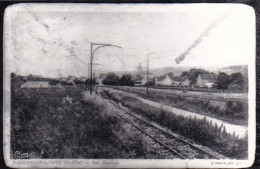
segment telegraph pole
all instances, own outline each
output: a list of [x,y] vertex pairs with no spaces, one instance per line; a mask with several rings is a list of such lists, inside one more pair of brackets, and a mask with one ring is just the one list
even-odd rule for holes
[[90,90],[90,63],[88,63],[88,79],[87,77],[88,81],[88,90]]
[[[90,59],[90,65],[91,63],[90,67],[91,71],[90,69],[90,94],[92,94],[92,82],[93,76],[92,78],[93,64],[93,57],[96,51],[101,48],[103,47],[110,46],[117,47],[123,49],[122,47],[110,44],[93,43],[92,43],[91,41]],[[99,46],[97,47],[96,47],[93,51],[93,46]]]
[[148,89],[148,84],[149,70],[149,56],[147,54],[147,96],[149,94]]
[[91,52],[90,50],[91,54],[90,60],[91,58],[90,63],[90,94],[92,94],[92,69],[93,59],[92,46],[92,42],[91,44]]

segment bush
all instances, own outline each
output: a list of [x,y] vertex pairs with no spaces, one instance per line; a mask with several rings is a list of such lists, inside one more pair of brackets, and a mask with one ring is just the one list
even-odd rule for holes
[[[171,106],[185,110],[198,113],[223,120],[229,122],[241,125],[247,125],[248,117],[247,113],[248,115],[247,103],[236,101],[232,101],[226,102],[226,107],[225,105],[226,108],[221,109],[219,108],[221,107],[212,105],[209,100],[205,99],[198,98],[194,98],[170,95],[164,94],[166,95],[155,93],[148,95],[147,95],[145,90],[140,90],[133,88],[127,88],[129,89],[121,88],[117,88],[122,91],[129,90],[126,92],[130,92],[134,93],[143,98]],[[232,105],[230,108],[227,104],[231,103]],[[229,112],[234,112],[236,109],[236,114],[231,113]]]
[[71,88],[27,89],[18,89],[14,91],[12,87],[11,112],[11,158],[21,158],[14,155],[14,152],[18,151],[31,154],[30,158],[48,158],[67,159],[92,158],[107,159],[120,158],[124,159],[135,158],[163,158],[158,153],[149,149],[149,140],[142,134],[137,132],[133,132],[133,127],[120,122],[116,116],[112,113],[112,109],[105,103],[103,98],[98,95],[88,93],[79,88]]
[[[247,157],[247,150],[248,146],[247,141],[247,137],[240,139],[234,135],[228,134],[223,126],[218,127],[217,125],[212,125],[212,122],[208,122],[205,118],[203,119],[190,118],[188,119],[182,116],[178,116],[166,111],[162,109],[155,108],[147,104],[145,104],[138,100],[126,94],[125,95],[110,91],[105,91],[111,99],[121,100],[122,104],[128,107],[137,113],[145,117],[150,120],[160,124],[167,127],[173,131],[178,133],[181,135],[193,140],[198,143],[211,148],[216,151],[231,158],[242,159]],[[204,103],[207,104],[207,102]]]
[[244,119],[248,116],[246,115],[248,114],[244,113],[246,111],[247,107],[245,103],[239,102],[228,101],[226,104],[225,111],[225,113],[229,116],[233,118]]

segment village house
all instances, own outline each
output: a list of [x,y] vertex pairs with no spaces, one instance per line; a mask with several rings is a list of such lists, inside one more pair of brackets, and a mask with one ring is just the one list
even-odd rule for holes
[[182,79],[180,85],[182,87],[189,87],[191,82],[188,78],[184,78],[186,79]]
[[49,82],[47,81],[29,81],[25,82],[25,83],[21,85],[21,88],[49,88],[50,86]]
[[[134,86],[142,86],[146,85],[147,81],[147,74],[146,72],[142,72],[139,74],[135,75],[134,74],[132,78],[134,82]],[[154,74],[150,73],[148,73],[148,81],[151,82],[154,78],[155,77]]]
[[216,78],[217,78],[216,74],[212,73],[206,73],[202,74],[199,74],[199,75],[197,79],[197,86],[199,87],[203,87],[212,88],[215,82],[216,82]]
[[101,86],[105,85],[103,83],[104,78],[105,79],[107,75],[102,73],[101,72],[100,76],[95,79],[96,80],[96,84],[100,86]]
[[97,85],[101,86],[105,85],[103,83],[104,78],[98,77],[94,79],[96,80],[95,81]]
[[180,81],[180,77],[173,77],[175,76],[171,77],[172,81],[171,87],[172,86],[176,87],[180,85],[181,79]]
[[156,86],[178,86],[180,82],[179,83],[178,79],[168,76],[170,75],[166,75],[161,77],[155,78],[155,82]]
[[144,86],[147,82],[147,78],[145,77],[137,77],[134,82],[134,86]]

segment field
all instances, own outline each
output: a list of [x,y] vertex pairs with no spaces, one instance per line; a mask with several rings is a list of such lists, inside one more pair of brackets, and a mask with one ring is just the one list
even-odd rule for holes
[[231,134],[228,134],[225,129],[221,126],[219,127],[208,122],[204,119],[200,120],[195,118],[189,118],[189,119],[179,116],[173,114],[162,109],[155,108],[147,104],[143,103],[131,95],[131,94],[119,92],[113,90],[103,89],[109,97],[117,102],[121,102],[124,106],[128,107],[133,110],[137,113],[146,118],[170,129],[175,132],[179,133],[179,134],[188,138],[202,145],[209,147],[214,150],[230,158],[234,158],[239,159],[247,158],[247,136],[243,138],[239,138]]
[[119,87],[110,87],[120,90],[134,93],[143,98],[157,102],[174,107],[204,115],[222,120],[228,122],[232,124],[243,125],[247,126],[248,122],[248,109],[247,98],[245,94],[239,93],[228,94],[224,93],[208,93],[202,92],[180,91],[172,91],[161,89],[162,90],[154,89],[149,89],[149,94],[147,95],[145,88]]
[[[45,158],[48,159],[53,158],[62,159],[66,158],[111,159],[115,158],[126,159],[161,159],[170,157],[165,157],[165,153],[160,146],[156,145],[153,140],[145,135],[130,124],[118,117],[114,112],[118,111],[102,96],[95,92],[91,96],[85,88],[77,87],[72,88],[68,87],[57,88],[53,87],[47,88],[25,89],[21,89],[16,81],[12,83],[11,98],[11,158],[18,159],[24,158],[39,159]],[[156,93],[146,95],[145,90],[131,90],[124,88],[119,90],[129,91],[127,96],[117,92],[105,91],[109,98],[137,113],[146,119],[166,128],[199,145],[204,146],[229,158],[242,159],[247,158],[247,136],[243,139],[231,134],[228,134],[222,126],[215,126],[203,119],[187,119],[181,116],[174,115],[162,109],[152,107],[143,103],[131,96],[131,92],[143,98],[186,110],[198,111],[202,114],[206,114],[210,116],[219,117],[223,119],[228,119],[237,118],[231,122],[240,124],[246,121],[247,115],[245,111],[233,114],[234,102],[226,101],[224,105],[218,101],[202,99],[195,99],[191,97],[183,97],[183,95],[192,93],[186,92],[179,96],[169,96],[164,94]],[[20,155],[26,153],[30,154],[25,157]],[[219,110],[213,107],[219,107]]]
[[[131,125],[123,123],[111,112],[109,105],[106,105],[101,97],[94,94],[91,96],[83,90],[79,88],[50,88],[46,89],[19,89],[12,92],[11,129],[11,158],[19,159],[22,158],[29,158],[33,159],[40,158],[96,158],[101,158],[105,159],[112,158],[161,158],[160,154],[149,147],[151,141],[140,133],[136,132]],[[28,153],[30,157],[20,157],[21,153]]]

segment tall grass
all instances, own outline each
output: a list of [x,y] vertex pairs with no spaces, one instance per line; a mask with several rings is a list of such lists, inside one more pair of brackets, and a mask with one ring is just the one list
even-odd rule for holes
[[223,126],[218,127],[210,122],[207,122],[206,119],[202,119],[190,118],[188,119],[182,116],[178,116],[166,111],[162,109],[155,108],[147,104],[145,104],[138,100],[126,94],[124,96],[122,93],[118,94],[118,92],[106,91],[107,95],[113,100],[122,102],[123,105],[128,107],[143,116],[150,120],[158,123],[163,126],[167,127],[173,131],[178,133],[181,135],[193,140],[198,143],[208,147],[218,152],[231,158],[242,159],[247,158],[248,139],[247,137],[240,139],[234,135],[228,134]]
[[16,150],[22,153],[29,153],[31,159],[40,158],[76,159],[80,158],[97,159],[107,159],[120,158],[124,159],[133,158],[162,158],[161,154],[153,150],[150,146],[151,141],[141,133],[136,131],[134,127],[123,122],[119,118],[113,114],[113,108],[106,104],[102,98],[94,93],[92,95],[79,88],[70,88],[28,89],[22,89],[16,88],[16,90],[12,90],[11,103],[11,124],[12,128],[11,137],[11,158],[22,158],[15,155]]
[[[14,128],[15,142],[13,139],[13,151],[33,152],[33,156],[36,158],[77,158],[80,156],[95,158],[100,152],[92,152],[90,147],[95,141],[99,147],[100,146],[105,143],[107,144],[111,143],[115,136],[112,131],[113,124],[117,122],[116,118],[104,114],[104,106],[83,100],[81,95],[82,91],[79,89],[66,88],[65,90],[54,89],[46,90],[38,90],[31,89],[21,90],[20,93],[13,93],[12,102],[12,125]],[[64,98],[68,98],[72,100],[64,102]],[[102,150],[106,151],[106,147]],[[105,154],[104,158],[108,157]]]
[[[248,123],[248,105],[246,102],[238,101],[229,101],[222,103],[222,107],[218,106],[219,104],[217,106],[213,104],[208,100],[207,99],[195,98],[183,97],[181,96],[165,95],[153,93],[147,95],[145,91],[141,90],[130,89],[131,91],[132,92],[143,98],[161,103],[167,105],[193,112],[205,115],[222,120],[235,124],[242,125],[247,125]],[[122,88],[118,89],[121,90],[126,91],[126,89]]]

